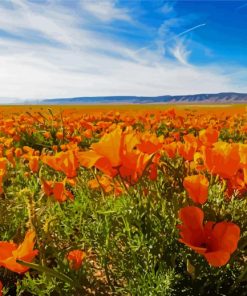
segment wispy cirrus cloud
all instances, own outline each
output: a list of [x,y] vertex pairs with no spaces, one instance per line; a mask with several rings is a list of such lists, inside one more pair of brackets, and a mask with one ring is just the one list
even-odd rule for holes
[[171,54],[182,64],[187,66],[189,65],[188,60],[188,58],[191,53],[191,51],[187,50],[187,49],[183,42],[177,42],[175,46],[170,50]]
[[115,0],[103,0],[99,1],[95,0],[81,0],[81,5],[82,9],[91,15],[102,21],[107,22],[115,20],[128,21],[132,20],[131,19],[127,9],[119,8],[117,7],[116,2]]
[[174,3],[168,2],[167,2],[158,10],[162,13],[165,14],[169,14],[174,11]]
[[[230,75],[217,66],[199,66],[193,65],[189,62],[190,48],[184,35],[176,37],[181,21],[178,17],[168,19],[159,27],[151,47],[147,46],[140,50],[136,42],[126,42],[118,33],[114,34],[108,31],[109,26],[120,28],[119,20],[130,27],[123,27],[124,32],[135,29],[136,24],[133,20],[133,8],[129,9],[119,6],[117,1],[74,1],[74,7],[65,2],[53,0],[39,2],[23,0],[0,1],[0,99],[7,101],[11,98],[26,98],[35,99],[59,97],[121,95],[142,95],[185,94],[203,92],[213,92],[234,90],[239,91],[243,89],[241,85],[235,85]],[[101,10],[103,3],[110,13],[106,16]],[[159,39],[161,43],[160,49],[157,43]],[[241,73],[246,73],[244,68]],[[106,28],[102,25],[107,23]]]
[[189,50],[187,48],[185,40],[187,40],[182,37],[183,36],[206,25],[205,23],[201,24],[200,24],[187,29],[177,34],[173,34],[175,35],[169,39],[168,38],[168,42],[173,40],[175,41],[175,45],[172,47],[170,49],[171,54],[182,64],[187,65],[189,65],[188,58],[192,52]]

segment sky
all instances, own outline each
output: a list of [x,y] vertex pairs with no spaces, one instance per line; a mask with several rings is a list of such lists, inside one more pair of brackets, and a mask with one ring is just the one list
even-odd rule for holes
[[34,100],[38,99],[95,96],[135,95],[140,96],[181,95],[202,93],[235,92],[247,92],[247,1],[201,1],[127,0],[0,0],[0,103],[12,102],[24,99]]

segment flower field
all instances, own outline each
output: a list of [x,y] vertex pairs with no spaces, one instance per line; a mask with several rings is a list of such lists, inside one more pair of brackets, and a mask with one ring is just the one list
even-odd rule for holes
[[156,105],[144,106],[127,106],[53,106],[12,106],[0,107],[0,295],[135,295],[139,296],[166,295],[246,295],[247,285],[247,218],[247,107],[243,105],[208,106],[184,105],[172,107]]

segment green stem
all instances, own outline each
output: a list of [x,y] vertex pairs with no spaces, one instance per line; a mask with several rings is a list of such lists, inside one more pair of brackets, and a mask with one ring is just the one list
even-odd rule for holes
[[102,185],[99,180],[98,176],[97,175],[93,170],[94,169],[91,169],[92,173],[98,184],[100,188],[102,197],[103,197],[103,200],[105,200],[105,194],[104,189]]
[[43,266],[33,263],[26,262],[18,259],[15,261],[20,264],[36,270],[41,273],[45,273],[50,276],[55,277],[60,280],[69,284],[72,286],[79,288],[82,288],[77,284],[79,283],[75,283],[71,278],[64,274],[54,270],[47,267]]

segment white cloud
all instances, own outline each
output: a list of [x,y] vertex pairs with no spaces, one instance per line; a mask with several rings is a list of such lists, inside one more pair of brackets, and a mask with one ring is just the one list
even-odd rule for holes
[[[18,53],[1,56],[0,61],[0,68],[6,70],[0,72],[1,93],[1,97],[11,97],[34,98],[88,96],[121,95],[146,95],[179,94],[205,92],[230,91],[229,86],[231,83],[229,77],[220,74],[214,69],[210,69],[191,67],[166,61],[155,63],[153,65],[117,59],[110,57],[103,57],[99,54],[93,54],[89,51],[75,53],[67,49],[41,48],[26,47],[21,53]],[[18,46],[18,44],[8,44],[11,46]],[[150,53],[148,58],[153,58]]]
[[174,47],[170,50],[172,55],[182,64],[185,65],[189,65],[188,58],[191,52],[187,50],[185,45],[184,45],[182,41],[178,41]]
[[162,12],[164,14],[169,14],[174,11],[174,4],[172,3],[166,3],[160,8],[160,12]]
[[126,9],[118,8],[116,5],[116,1],[112,0],[81,0],[81,5],[83,9],[84,10],[93,16],[101,20],[106,22],[114,20],[130,21],[130,17]]
[[[1,88],[0,97],[2,101],[9,102],[10,98],[35,99],[62,97],[119,95],[144,95],[151,96],[169,94],[184,94],[226,91],[247,91],[247,89],[233,83],[234,73],[241,70],[241,75],[247,75],[244,69],[233,69],[230,76],[217,67],[200,67],[188,65],[188,51],[183,43],[177,43],[173,50],[173,60],[159,53],[157,49],[147,47],[140,51],[134,46],[128,45],[103,33],[93,31],[89,24],[89,19],[79,17],[80,13],[60,5],[51,0],[45,4],[36,4],[25,1],[14,0],[12,10],[0,4],[0,27],[7,32],[17,35],[19,39],[7,37],[0,37],[0,82]],[[37,35],[50,41],[48,42],[31,42],[31,38]],[[164,25],[162,33],[164,38],[166,30]]]

